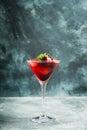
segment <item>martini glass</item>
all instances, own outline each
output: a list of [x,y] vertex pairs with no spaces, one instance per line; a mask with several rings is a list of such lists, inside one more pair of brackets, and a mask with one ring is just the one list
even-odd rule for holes
[[52,121],[55,119],[51,117],[46,115],[44,111],[44,101],[45,95],[46,87],[51,75],[56,67],[59,65],[60,61],[54,59],[50,61],[40,61],[35,59],[31,59],[27,61],[28,65],[31,69],[39,82],[41,86],[42,94],[42,109],[43,109],[42,113],[38,116],[32,118],[33,123],[34,122],[41,123],[45,123],[51,121]]

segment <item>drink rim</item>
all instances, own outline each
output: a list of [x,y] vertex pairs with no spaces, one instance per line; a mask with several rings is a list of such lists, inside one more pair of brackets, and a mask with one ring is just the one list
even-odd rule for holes
[[56,63],[60,63],[60,60],[52,59],[54,60],[47,61],[43,61],[32,59],[28,60],[27,59],[27,63],[31,62],[36,63],[50,63],[54,61]]

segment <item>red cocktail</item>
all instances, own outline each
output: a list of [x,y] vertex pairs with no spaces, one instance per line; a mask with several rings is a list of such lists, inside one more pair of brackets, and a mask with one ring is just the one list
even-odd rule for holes
[[[47,84],[49,79],[55,68],[59,65],[60,61],[59,61],[55,59],[51,56],[47,54],[40,54],[37,58],[28,60],[27,62],[29,66],[35,75],[41,85],[42,93],[43,97],[42,100],[42,104],[44,104],[43,101],[44,103],[45,93],[46,86]],[[32,121],[40,123],[41,123],[45,122],[43,123],[54,120],[54,118],[47,116],[44,112],[44,110],[42,114],[39,115],[41,116],[34,117],[33,116]]]
[[59,62],[60,61],[55,60],[49,61],[40,61],[33,59],[31,59],[31,61],[30,59],[28,63],[30,67],[39,81],[43,82],[46,81],[44,82],[48,81],[48,80],[54,69],[58,66]]

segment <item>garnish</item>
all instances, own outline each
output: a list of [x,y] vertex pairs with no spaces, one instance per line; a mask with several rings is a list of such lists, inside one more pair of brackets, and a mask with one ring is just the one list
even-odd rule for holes
[[44,53],[43,54],[39,54],[36,58],[38,60],[42,60],[40,61],[44,60],[46,61],[49,60],[53,60],[53,58],[50,54]]

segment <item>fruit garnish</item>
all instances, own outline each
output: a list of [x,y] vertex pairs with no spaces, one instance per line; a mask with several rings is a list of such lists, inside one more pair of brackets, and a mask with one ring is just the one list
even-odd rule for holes
[[48,55],[45,53],[41,54],[40,54],[35,58],[38,60],[47,60]]
[[51,60],[49,61],[53,60],[53,58],[50,54],[44,53],[43,54],[39,54],[36,58],[38,60],[44,61],[43,60],[47,61]]

